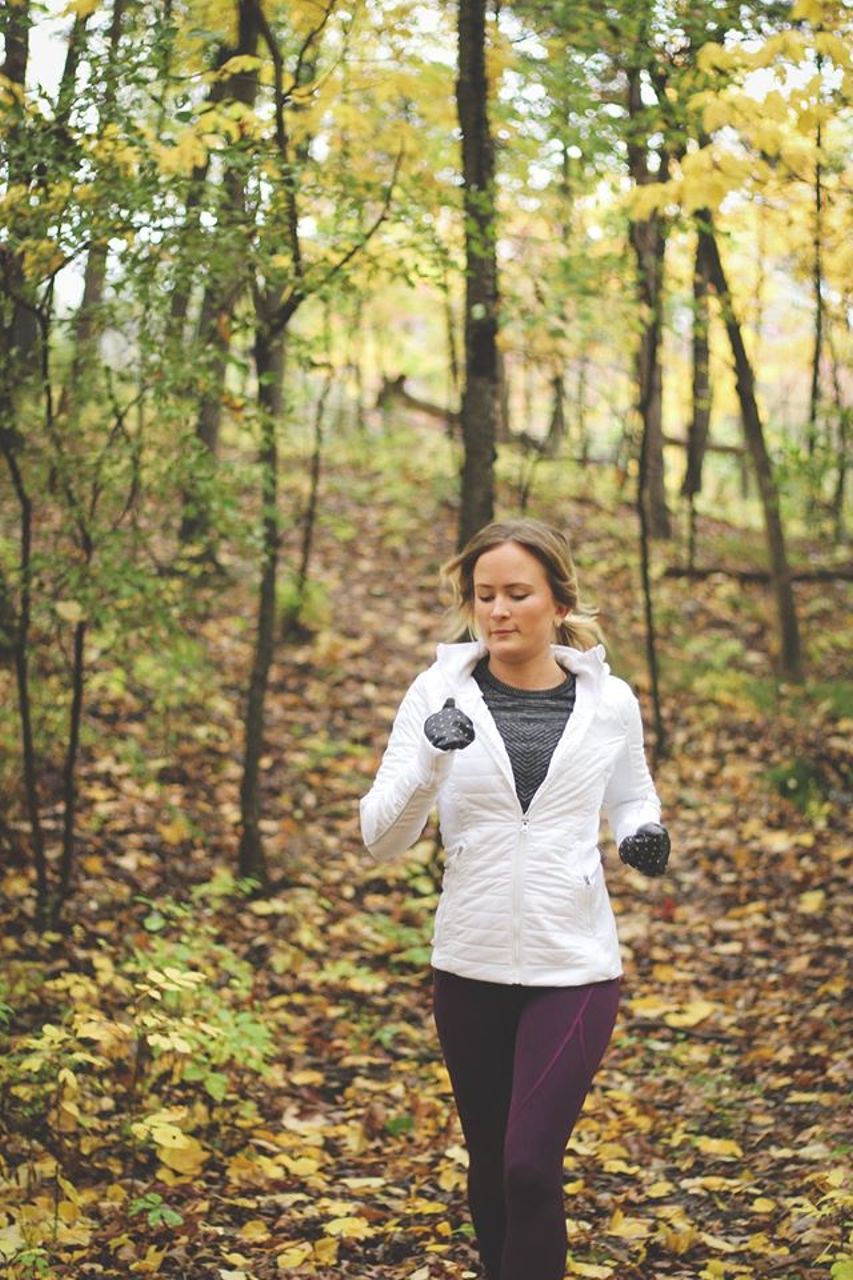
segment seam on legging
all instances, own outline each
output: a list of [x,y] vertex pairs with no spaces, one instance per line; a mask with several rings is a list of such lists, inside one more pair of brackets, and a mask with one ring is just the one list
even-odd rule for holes
[[543,1071],[518,1105],[512,1108],[512,1116],[517,1115],[533,1094],[538,1089],[553,1067],[573,1035],[585,1012],[594,991],[589,990],[580,1009],[576,1015],[569,1029],[565,1035]]

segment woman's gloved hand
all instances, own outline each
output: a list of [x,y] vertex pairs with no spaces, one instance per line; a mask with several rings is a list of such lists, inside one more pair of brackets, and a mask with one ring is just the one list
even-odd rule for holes
[[650,822],[639,827],[636,833],[623,839],[618,848],[619,856],[623,862],[648,876],[662,875],[666,868],[670,851],[670,837],[665,828],[658,823]]
[[443,751],[463,749],[473,741],[475,736],[474,724],[466,713],[455,707],[455,700],[451,697],[446,700],[441,710],[429,716],[424,724],[424,733],[432,745]]

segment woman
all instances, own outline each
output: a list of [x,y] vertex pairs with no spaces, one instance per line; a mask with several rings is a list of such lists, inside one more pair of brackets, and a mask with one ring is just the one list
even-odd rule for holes
[[472,643],[439,644],[436,662],[414,680],[400,707],[374,785],[361,802],[362,833],[367,847],[378,860],[404,852],[418,837],[437,802],[446,863],[432,942],[434,1016],[469,1154],[468,1197],[486,1280],[563,1280],[567,1249],[562,1180],[564,1150],[614,1027],[622,968],[616,930],[597,845],[600,813],[605,812],[623,860],[651,875],[664,871],[670,845],[644,755],[640,706],[626,683],[610,674],[594,615],[580,605],[569,543],[559,532],[534,519],[489,524],[444,569],[455,589],[457,612],[477,637]]

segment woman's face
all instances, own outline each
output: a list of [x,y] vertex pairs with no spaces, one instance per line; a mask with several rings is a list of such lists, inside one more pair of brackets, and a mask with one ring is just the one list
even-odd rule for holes
[[474,618],[477,632],[486,644],[490,655],[508,664],[529,662],[547,654],[554,637],[554,626],[564,618],[568,610],[556,602],[544,567],[534,555],[517,543],[509,541],[484,552],[474,565]]

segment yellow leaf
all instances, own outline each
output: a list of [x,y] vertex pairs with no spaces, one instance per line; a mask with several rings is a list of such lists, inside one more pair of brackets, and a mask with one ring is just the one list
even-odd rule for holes
[[25,1241],[20,1227],[16,1222],[0,1228],[0,1257],[10,1258],[20,1249],[24,1247]]
[[157,830],[162,839],[169,845],[174,847],[181,844],[191,836],[191,829],[185,817],[179,815],[169,823],[161,823],[157,825]]
[[609,1173],[617,1173],[634,1174],[640,1172],[640,1166],[636,1165],[632,1165],[621,1159],[613,1159],[605,1160],[602,1165],[603,1171]]
[[191,1139],[176,1126],[166,1121],[156,1121],[148,1125],[147,1132],[157,1146],[172,1150],[180,1149],[189,1145]]
[[239,1237],[244,1240],[257,1242],[268,1239],[270,1235],[270,1230],[265,1220],[261,1219],[250,1219],[240,1229],[238,1233]]
[[338,1240],[329,1237],[315,1241],[313,1252],[315,1260],[324,1265],[332,1265],[337,1264],[339,1244]]
[[63,13],[63,17],[74,15],[83,19],[88,18],[98,7],[99,0],[70,0]]
[[711,1002],[701,999],[697,999],[687,1004],[678,1012],[667,1014],[664,1019],[666,1024],[673,1027],[694,1027],[703,1021],[716,1010],[717,1006]]
[[570,1274],[589,1278],[589,1280],[606,1280],[614,1274],[614,1268],[610,1266],[580,1262],[570,1258],[568,1265]]
[[775,1207],[775,1202],[765,1197],[757,1197],[752,1203],[752,1208],[753,1212],[762,1214],[771,1212]]
[[672,1009],[672,1002],[657,995],[646,995],[633,998],[629,1001],[632,1013],[655,1017]]
[[226,79],[231,76],[241,74],[259,69],[262,63],[261,57],[251,55],[235,55],[230,58],[218,69],[213,78],[218,79]]
[[195,1138],[186,1137],[186,1145],[178,1148],[162,1148],[158,1152],[161,1162],[169,1168],[178,1173],[186,1175],[194,1175],[200,1172],[210,1155]]
[[672,199],[672,189],[668,183],[648,183],[634,187],[627,197],[626,202],[630,217],[635,221],[644,221],[648,219],[655,213],[663,209]]
[[325,1078],[322,1072],[315,1069],[306,1069],[292,1073],[290,1078],[291,1082],[296,1085],[307,1085],[322,1084]]
[[673,1184],[667,1180],[663,1179],[655,1182],[646,1190],[646,1194],[653,1198],[659,1198],[669,1195],[674,1189]]
[[166,1254],[167,1249],[158,1250],[153,1246],[149,1246],[143,1259],[132,1264],[130,1270],[134,1272],[155,1274],[159,1273],[162,1261]]
[[78,601],[57,601],[55,605],[55,609],[57,613],[63,620],[73,624],[80,622],[84,616],[84,612]]
[[825,891],[820,889],[805,892],[800,895],[798,901],[798,909],[801,913],[810,914],[816,914],[822,910],[825,902]]
[[704,1136],[699,1136],[696,1141],[697,1148],[704,1153],[728,1158],[743,1157],[743,1152],[738,1143],[729,1139],[723,1139]]
[[312,1245],[307,1242],[290,1245],[277,1258],[277,1268],[282,1271],[297,1268],[312,1257],[313,1253]]
[[331,1220],[324,1227],[325,1234],[335,1237],[347,1239],[364,1239],[374,1234],[373,1229],[365,1218],[359,1217],[345,1217]]
[[612,1216],[606,1234],[625,1239],[643,1239],[650,1233],[650,1226],[645,1221],[635,1218],[626,1217],[621,1210],[616,1210]]
[[796,0],[791,13],[792,21],[802,20],[807,21],[817,26],[823,23],[823,0]]
[[699,1238],[711,1248],[721,1252],[736,1252],[739,1247],[721,1238],[705,1232],[699,1232]]

